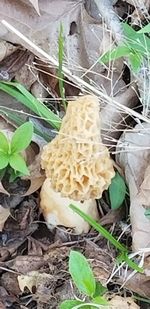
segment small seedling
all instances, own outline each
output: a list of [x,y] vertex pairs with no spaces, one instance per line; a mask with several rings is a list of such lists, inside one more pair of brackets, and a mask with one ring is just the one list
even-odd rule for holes
[[84,294],[84,300],[86,296],[87,301],[72,299],[74,300],[67,300],[61,303],[60,307],[58,308],[63,309],[72,309],[83,308],[87,309],[100,308],[100,304],[102,306],[106,306],[107,308],[108,302],[106,299],[103,295],[107,292],[107,288],[104,287],[101,283],[97,282],[96,281],[92,270],[87,260],[84,256],[84,255],[79,252],[71,250],[69,258],[69,272],[71,276],[72,280],[79,291],[83,296]]
[[29,175],[29,171],[25,161],[21,152],[27,148],[31,142],[33,133],[33,126],[31,122],[26,122],[18,128],[17,128],[12,137],[11,141],[7,138],[3,132],[0,132],[0,169],[1,175],[5,176],[4,175],[7,168],[11,168],[10,182],[11,181],[13,181],[16,177],[24,175]]
[[142,64],[144,59],[148,59],[149,61],[150,55],[150,38],[144,34],[150,31],[150,24],[149,24],[145,27],[139,31],[136,31],[130,26],[126,23],[123,23],[123,28],[125,37],[125,41],[119,46],[110,51],[106,52],[99,60],[100,62],[105,64],[109,62],[110,61],[118,59],[122,57],[127,57],[129,61],[131,68],[134,73],[138,72]]

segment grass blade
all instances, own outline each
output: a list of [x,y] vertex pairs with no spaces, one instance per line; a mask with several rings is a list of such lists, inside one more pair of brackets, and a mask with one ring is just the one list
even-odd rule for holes
[[59,130],[61,123],[61,119],[45,106],[42,102],[37,99],[28,91],[20,84],[16,82],[0,82],[0,90],[2,90],[10,95],[14,97],[20,102],[28,108],[39,116],[43,118],[44,118],[44,120],[56,129]]
[[63,32],[63,28],[62,24],[60,24],[60,28],[58,40],[58,45],[59,49],[58,54],[59,63],[58,70],[59,86],[59,89],[62,100],[64,107],[65,111],[66,109],[66,105],[65,94],[64,81],[63,66],[64,50],[64,41]]
[[87,222],[96,230],[113,245],[115,246],[115,248],[122,252],[122,258],[128,265],[128,266],[137,271],[142,273],[143,271],[143,269],[141,268],[135,263],[130,259],[129,258],[127,254],[128,254],[128,249],[124,246],[118,241],[104,228],[89,216],[83,212],[77,207],[71,204],[69,206],[73,211],[79,215]]

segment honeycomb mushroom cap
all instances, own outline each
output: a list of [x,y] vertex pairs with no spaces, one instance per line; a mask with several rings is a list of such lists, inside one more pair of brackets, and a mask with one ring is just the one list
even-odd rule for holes
[[57,192],[61,192],[61,195],[77,201],[100,198],[102,195],[103,191],[107,189],[111,182],[112,177],[114,177],[114,173],[113,164],[107,148],[102,143],[100,131],[101,125],[99,107],[99,100],[94,96],[88,95],[79,98],[75,101],[69,102],[66,113],[62,121],[62,125],[58,134],[51,142],[44,147],[42,155],[42,168],[45,169],[46,177],[50,178],[52,187]]

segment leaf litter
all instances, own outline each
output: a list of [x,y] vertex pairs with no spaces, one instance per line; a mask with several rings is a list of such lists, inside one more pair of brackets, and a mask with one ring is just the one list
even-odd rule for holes
[[[106,225],[110,232],[116,235],[129,249],[133,248],[133,254],[137,257],[137,261],[144,264],[144,274],[137,273],[123,266],[114,274],[116,251],[106,239],[96,233],[93,229],[87,234],[77,235],[70,229],[66,229],[62,226],[48,229],[40,209],[40,199],[39,190],[45,180],[45,176],[40,166],[41,152],[46,141],[42,138],[34,134],[32,143],[25,155],[27,159],[30,171],[30,177],[23,177],[11,184],[2,179],[0,185],[0,227],[1,231],[0,248],[0,308],[59,308],[61,300],[80,298],[75,288],[70,281],[68,270],[68,257],[71,249],[83,252],[90,262],[96,278],[109,288],[110,308],[144,308],[144,302],[135,301],[132,297],[133,292],[146,298],[150,298],[149,279],[149,220],[145,213],[150,207],[149,196],[149,118],[141,118],[138,86],[128,72],[125,58],[118,59],[104,66],[98,61],[99,57],[116,45],[122,34],[121,27],[116,28],[118,32],[113,31],[120,23],[116,13],[127,20],[128,14],[131,14],[131,23],[139,25],[139,21],[148,19],[149,2],[145,1],[142,5],[140,0],[137,6],[135,1],[113,1],[113,8],[108,0],[111,16],[107,15],[107,8],[104,12],[104,0],[98,7],[101,14],[97,14],[98,10],[94,1],[86,1],[85,7],[83,1],[63,0],[51,1],[23,0],[11,2],[1,0],[0,5],[0,20],[6,20],[54,59],[53,64],[42,58],[38,50],[1,24],[0,37],[1,37],[0,74],[2,80],[16,80],[22,84],[59,116],[64,115],[57,76],[57,68],[53,65],[58,55],[58,40],[60,24],[63,23],[64,51],[63,66],[72,73],[68,76],[64,74],[64,85],[68,99],[76,97],[80,91],[91,92],[90,87],[85,89],[82,84],[76,84],[76,76],[92,85],[99,96],[101,108],[101,126],[103,143],[110,148],[113,158],[121,166],[121,173],[124,177],[129,188],[130,201],[126,198],[121,200],[122,207],[116,210],[110,209],[110,201],[107,192],[98,202],[101,225]],[[0,105],[5,108],[0,124],[5,126],[0,128],[10,136],[18,124],[9,117],[18,113],[19,120],[26,121],[30,119],[38,125],[43,132],[48,132],[49,140],[58,134],[45,121],[44,117],[37,118],[36,114],[5,93],[0,92]],[[129,227],[128,210],[129,204],[132,233]],[[147,121],[139,124],[140,119]],[[117,202],[113,196],[115,208]],[[112,24],[112,16],[114,23],[110,30]]]

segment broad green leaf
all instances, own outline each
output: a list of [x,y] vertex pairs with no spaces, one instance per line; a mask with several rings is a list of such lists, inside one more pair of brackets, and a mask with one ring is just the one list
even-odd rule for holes
[[131,65],[131,67],[134,72],[138,72],[142,64],[142,58],[140,54],[138,53],[130,53],[129,57]]
[[33,126],[31,122],[26,122],[18,128],[16,130],[12,138],[11,143],[11,153],[14,153],[19,152],[27,148],[31,142],[33,133]]
[[82,304],[83,304],[83,302],[76,300],[66,300],[60,304],[59,309],[72,309],[76,306]]
[[109,303],[105,298],[101,296],[98,296],[92,299],[92,301],[93,303],[103,305],[108,305]]
[[18,177],[20,177],[24,176],[24,174],[20,172],[13,169],[11,169],[10,178],[9,176],[9,181],[10,183],[15,181]]
[[3,132],[0,132],[0,151],[3,151],[4,153],[8,153],[9,149],[9,144],[7,139]]
[[100,282],[96,282],[96,288],[94,296],[93,295],[94,298],[98,296],[102,296],[109,290],[107,288],[103,286]]
[[9,163],[12,168],[16,171],[18,171],[25,175],[29,175],[29,171],[23,158],[20,154],[16,153],[15,153],[11,155],[9,159]]
[[150,23],[138,31],[138,33],[149,33],[150,31]]
[[9,162],[9,156],[3,152],[1,150],[0,152],[0,170],[5,168],[5,166],[6,168]]
[[112,210],[113,209],[118,209],[122,204],[125,198],[126,192],[126,186],[124,180],[117,171],[114,178],[113,178],[111,183],[109,187],[109,193],[111,205]]
[[80,253],[75,251],[71,251],[70,253],[69,260],[69,271],[74,282],[80,292],[92,297],[94,295],[96,287],[96,283],[93,272],[86,258]]
[[123,46],[119,46],[110,51],[106,52],[102,57],[100,57],[99,61],[105,63],[109,63],[109,61],[115,60],[120,58],[123,57],[128,56],[130,54],[131,50],[130,48],[124,45]]

